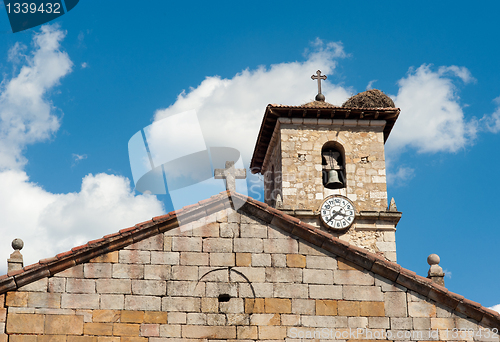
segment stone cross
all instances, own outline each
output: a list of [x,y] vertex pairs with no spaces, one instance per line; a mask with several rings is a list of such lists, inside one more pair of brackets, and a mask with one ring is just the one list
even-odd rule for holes
[[215,179],[226,179],[226,189],[230,191],[236,191],[235,179],[246,179],[246,169],[235,169],[234,164],[236,163],[233,161],[226,161],[225,169],[215,169],[214,176]]
[[311,77],[313,80],[317,79],[318,85],[318,94],[321,94],[321,80],[326,80],[327,78],[327,76],[325,75],[321,75],[321,71],[319,70],[317,70],[316,75],[312,75]]

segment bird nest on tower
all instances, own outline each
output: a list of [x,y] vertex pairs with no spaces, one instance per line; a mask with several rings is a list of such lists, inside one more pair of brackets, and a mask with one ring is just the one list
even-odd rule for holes
[[393,100],[381,91],[376,89],[372,89],[353,96],[346,101],[341,107],[354,108],[396,108]]

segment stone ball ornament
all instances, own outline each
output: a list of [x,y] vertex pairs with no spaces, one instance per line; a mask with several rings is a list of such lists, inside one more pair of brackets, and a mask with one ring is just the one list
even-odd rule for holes
[[428,264],[432,266],[433,265],[438,265],[440,262],[440,257],[436,254],[430,254],[427,259]]
[[17,238],[13,240],[11,245],[14,250],[20,250],[24,247],[24,243],[22,239],[18,238]]

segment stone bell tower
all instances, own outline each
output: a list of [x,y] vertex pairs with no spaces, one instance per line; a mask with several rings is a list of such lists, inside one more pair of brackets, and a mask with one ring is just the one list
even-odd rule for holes
[[[400,111],[388,96],[377,90],[370,90],[352,97],[340,107],[327,103],[321,91],[320,80],[327,78],[319,72],[311,77],[318,80],[318,94],[315,101],[299,106],[291,106],[271,104],[267,106],[251,162],[251,172],[264,175],[265,203],[286,213],[297,217],[302,221],[316,226],[348,242],[385,256],[388,260],[396,261],[395,228],[401,216],[397,210],[394,202],[388,207],[384,150],[384,144],[387,139]],[[332,229],[322,222],[320,208],[326,199],[335,194],[348,198],[355,207],[355,219],[348,229],[340,230]]]

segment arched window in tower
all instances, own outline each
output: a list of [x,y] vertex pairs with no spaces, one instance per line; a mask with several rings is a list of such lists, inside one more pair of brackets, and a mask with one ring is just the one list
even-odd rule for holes
[[332,141],[323,144],[321,155],[322,155],[322,169],[323,183],[324,187],[331,189],[340,189],[346,187],[345,166],[345,162],[344,158],[345,154],[342,145]]

